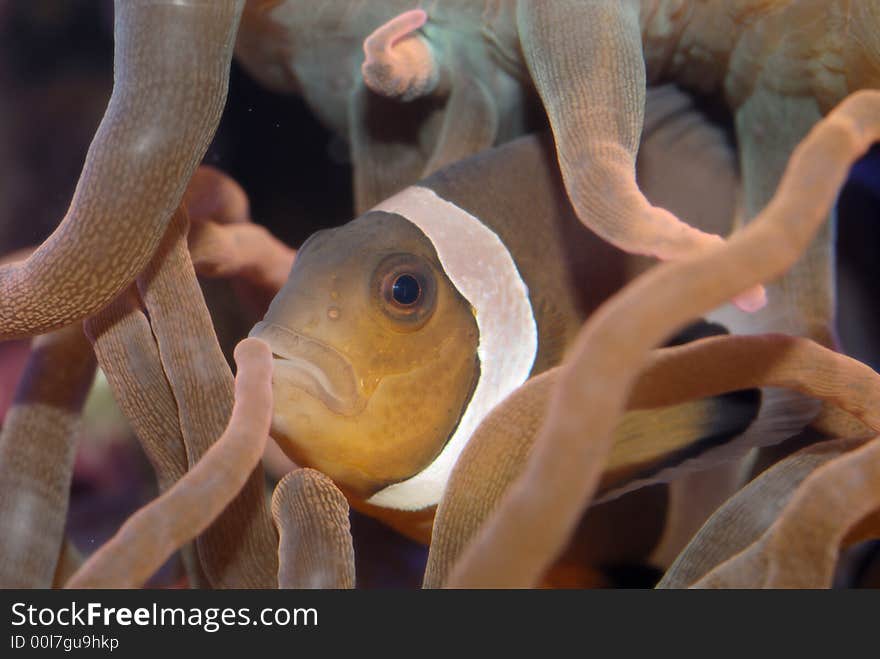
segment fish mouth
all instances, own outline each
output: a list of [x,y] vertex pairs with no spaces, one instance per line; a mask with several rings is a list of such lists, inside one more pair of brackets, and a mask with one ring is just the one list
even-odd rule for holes
[[332,412],[345,416],[353,416],[362,411],[366,403],[358,390],[355,372],[350,362],[340,353],[331,347],[315,339],[277,324],[261,321],[255,325],[248,335],[267,342],[273,353],[273,383],[295,387],[321,402]]

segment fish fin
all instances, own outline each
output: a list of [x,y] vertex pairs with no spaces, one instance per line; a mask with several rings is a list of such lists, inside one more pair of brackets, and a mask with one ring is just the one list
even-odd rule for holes
[[[760,389],[760,408],[756,416],[748,417],[749,406],[744,400],[724,399],[726,395],[687,403],[694,418],[690,421],[682,409],[680,420],[672,413],[670,430],[665,429],[661,417],[656,419],[635,417],[629,423],[626,418],[632,414],[643,415],[681,407],[666,408],[627,413],[618,431],[631,433],[649,449],[654,441],[669,442],[662,435],[671,431],[679,434],[668,454],[642,471],[632,469],[626,473],[627,479],[605,475],[605,486],[596,502],[608,501],[632,490],[658,483],[671,482],[686,474],[700,471],[719,464],[744,457],[753,448],[773,445],[797,434],[821,410],[821,402],[784,389],[776,388]],[[631,460],[636,464],[633,451],[629,449],[619,459]],[[701,415],[709,415],[710,422],[700,421]],[[637,440],[620,438],[629,444]],[[741,424],[737,430],[738,416]]]
[[666,482],[671,479],[658,477],[675,471],[680,465],[695,460],[699,462],[703,455],[724,446],[733,438],[741,434],[755,421],[761,406],[761,394],[757,389],[739,391],[660,408],[630,411],[623,416],[615,431],[613,447],[600,484],[600,500],[604,500],[605,494],[635,483]]
[[[745,455],[753,446],[777,443],[797,433],[804,424],[803,414],[817,412],[820,402],[797,396],[792,409],[791,392],[769,388],[760,391],[752,389],[688,402],[680,405],[625,413],[617,429],[611,459],[602,480],[603,487],[593,504],[608,502],[626,493],[658,483],[669,482],[690,471],[696,471]],[[438,587],[445,582],[452,567],[463,549],[498,503],[508,487],[522,472],[545,416],[548,402],[562,369],[556,367],[531,378],[492,410],[477,429],[457,461],[437,510],[425,578],[425,587]],[[585,428],[585,442],[590,439]]]

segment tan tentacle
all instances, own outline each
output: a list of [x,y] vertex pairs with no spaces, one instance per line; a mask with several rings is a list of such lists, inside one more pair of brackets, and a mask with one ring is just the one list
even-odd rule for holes
[[831,584],[840,548],[852,530],[867,518],[871,517],[875,527],[860,529],[862,538],[876,538],[880,533],[874,516],[880,509],[880,436],[864,445],[820,466],[803,480],[773,523],[754,543],[716,567],[693,585],[698,588],[828,588]]
[[35,339],[26,369],[18,385],[13,403],[6,416],[0,438],[0,527],[3,531],[3,542],[0,546],[0,588],[51,588],[63,541],[75,452],[74,437],[83,404],[94,377],[95,367],[94,355],[78,323]]
[[823,442],[808,447],[781,461],[763,473],[732,497],[712,515],[675,560],[660,582],[657,588],[685,588],[698,581],[716,566],[750,545],[766,531],[793,496],[797,487],[820,466],[865,443],[865,439],[847,439]]
[[[148,321],[141,308],[137,292],[132,288],[119,296],[99,313],[84,322],[85,330],[118,404],[130,423],[155,471],[160,495],[184,476],[188,467],[186,452],[178,420],[177,404],[162,366],[157,345]],[[204,588],[207,584],[193,546],[187,546],[182,549],[182,557],[191,586]]]
[[[690,421],[674,408],[658,409],[739,390],[763,387],[787,387],[839,406],[861,422],[880,431],[880,413],[869,402],[880,395],[880,377],[861,362],[832,351],[806,339],[781,335],[751,336],[717,336],[674,347],[652,351],[629,396],[627,410],[652,409],[645,425],[650,431],[649,435],[639,431],[644,418],[629,412],[614,429],[614,439],[601,480],[600,492],[630,490],[626,475],[652,450],[662,450],[665,446],[652,447],[639,441],[658,435],[670,440],[679,423]],[[457,464],[436,515],[424,586],[439,587],[445,580],[462,550],[500,501],[502,494],[522,471],[545,416],[549,399],[563,369],[558,367],[533,378],[492,411],[473,436]],[[657,476],[633,483],[645,485],[657,482]],[[699,438],[699,427],[694,423],[694,439]]]
[[227,174],[213,167],[201,165],[196,171],[186,191],[184,203],[191,222],[188,239],[190,254],[196,272],[202,277],[231,279],[231,285],[243,310],[250,311],[256,316],[262,316],[272,299],[284,284],[292,267],[296,252],[276,238],[264,227],[251,222],[247,195],[241,186]]
[[[625,251],[665,259],[680,259],[723,245],[723,239],[690,226],[665,209],[651,205],[636,183],[635,164],[643,124],[646,78],[639,17],[640,3],[635,0],[623,0],[611,3],[598,0],[559,0],[555,2],[518,1],[517,14],[521,45],[533,80],[545,107],[555,139],[559,161],[567,193],[580,220],[604,239]],[[759,309],[765,302],[763,290],[759,287],[741,294],[736,301],[746,310]]]
[[296,469],[285,476],[275,489],[272,500],[272,513],[280,536],[278,581],[280,588],[315,589],[350,589],[355,587],[355,573],[354,552],[349,520],[349,506],[345,497],[328,477],[313,469]]
[[407,104],[375,94],[359,80],[349,96],[348,117],[348,127],[353,166],[355,214],[362,214],[407,185],[415,183],[426,169],[430,156],[413,144],[413,139],[425,122],[433,122],[443,115],[443,105],[432,98],[421,98]]
[[271,383],[272,361],[268,346],[256,339],[245,339],[236,347],[235,358],[239,369],[235,382],[235,403],[230,420],[221,437],[180,481],[155,500],[134,514],[107,543],[94,553],[67,583],[67,588],[130,588],[142,586],[172,553],[207,528],[247,482],[264,449],[271,419],[272,398]]
[[364,82],[375,93],[406,102],[432,93],[440,82],[441,71],[431,47],[423,36],[415,33],[427,22],[427,13],[421,9],[413,9],[400,14],[378,28],[368,36],[363,45],[365,57],[361,70]]
[[[190,468],[197,463],[221,434],[228,420],[233,402],[231,373],[219,346],[187,249],[187,217],[181,208],[173,218],[168,231],[154,258],[138,279],[138,286],[149,315],[164,370],[177,404],[180,425]],[[277,541],[265,497],[262,467],[258,463],[246,485],[219,518],[196,543],[204,572],[214,587],[275,587],[277,575]]]
[[880,433],[880,410],[875,401],[880,400],[880,375],[860,361],[824,347],[809,339],[778,334],[751,336],[720,336],[703,339],[677,347],[651,351],[630,393],[627,405],[631,408],[643,408],[669,405],[699,397],[711,396],[730,391],[755,387],[785,387],[834,404],[874,430]]
[[[742,174],[742,199],[746,222],[756,216],[770,200],[785,170],[788,155],[823,115],[815,98],[776,93],[759,84],[753,95],[736,110],[736,134]],[[834,326],[835,304],[834,208],[811,244],[791,270],[767,288],[768,304],[749,320],[758,331],[778,331],[807,336],[829,347],[835,346]]]
[[442,124],[429,160],[421,175],[425,177],[446,166],[489,148],[494,144],[498,133],[499,121],[499,110],[490,92],[480,80],[464,72],[458,71],[450,73],[450,88],[444,111]]
[[647,563],[663,570],[667,570],[713,513],[741,488],[747,477],[746,471],[752,462],[747,458],[743,460],[727,462],[718,466],[683,475],[668,484],[668,498],[662,535],[647,559]]
[[423,588],[439,588],[446,582],[463,550],[496,508],[506,490],[522,472],[529,457],[535,437],[545,414],[546,406],[560,373],[560,368],[554,368],[530,379],[495,408],[479,426],[458,459],[436,512],[423,584]]
[[[578,519],[595,492],[611,446],[612,432],[649,350],[683,325],[748,288],[782,275],[807,247],[835,199],[851,165],[880,135],[880,92],[864,91],[851,95],[811,131],[794,152],[776,195],[760,216],[723,246],[691,259],[661,265],[628,286],[595,313],[580,332],[550,402],[547,415],[524,473],[513,483],[497,509],[465,551],[448,583],[453,586],[500,585],[527,586],[536,584],[544,570],[564,548]],[[590,428],[591,441],[585,443],[582,428]]]
[[249,222],[225,224],[204,220],[193,226],[189,238],[189,246],[194,268],[199,275],[210,277],[233,277],[273,296],[279,291],[286,281],[295,259],[296,251],[290,248],[275,237],[263,226]]
[[[811,426],[829,437],[869,437],[880,431],[880,409],[872,402],[880,398],[880,379],[875,371],[857,360],[836,352],[806,338],[775,334],[750,336],[724,336],[705,339],[674,348],[652,351],[630,394],[628,407],[641,408],[675,404],[685,400],[756,387],[774,387],[797,392],[824,403],[824,411]],[[755,445],[748,433],[677,467],[676,471],[702,469],[714,462],[742,457]],[[647,479],[630,481],[623,486],[603,494],[601,500],[674,476],[676,472],[671,469]]]
[[52,588],[61,588],[83,564],[84,558],[77,548],[73,545],[69,538],[65,538],[62,544],[55,571],[52,582]]
[[[477,429],[457,462],[436,513],[423,586],[427,588],[438,588],[444,584],[465,547],[497,506],[508,487],[523,472],[545,414],[547,403],[562,370],[555,368],[531,379],[496,407]],[[614,432],[614,444],[603,480],[605,489],[628,478],[629,473],[678,444],[695,441],[705,434],[705,424],[712,425],[711,410],[703,400],[658,410],[630,412],[622,417]],[[599,515],[598,507],[585,517],[578,532],[582,545],[575,553],[577,566],[581,569],[619,558],[622,552],[632,553],[635,548],[643,548],[645,555],[652,547],[645,547],[645,537],[635,530],[623,539],[614,529],[613,519],[616,512],[633,509],[621,501],[615,501]],[[650,499],[639,501],[643,508]],[[662,521],[662,514],[658,510],[657,518]]]
[[195,171],[186,189],[184,200],[190,218],[195,221],[201,217],[222,224],[250,221],[250,205],[247,195],[241,185],[225,172],[209,165],[202,164]]
[[214,134],[225,101],[233,43],[244,1],[183,0],[176,2],[156,2],[152,0],[117,0],[115,7],[115,82],[110,102],[90,148],[68,212],[54,233],[26,260],[0,267],[0,339],[43,333],[92,315],[130,284],[147,263],[156,248],[194,170]]
[[136,291],[130,290],[118,297],[98,314],[86,320],[84,325],[87,336],[92,343],[99,363],[108,381],[121,410],[129,421],[156,473],[159,489],[162,493],[181,478],[187,470],[187,458],[179,425],[177,405],[161,364],[158,348],[147,319],[140,307]]

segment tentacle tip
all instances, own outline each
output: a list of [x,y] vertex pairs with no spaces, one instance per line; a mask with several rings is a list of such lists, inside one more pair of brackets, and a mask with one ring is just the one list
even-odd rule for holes
[[363,43],[363,50],[369,61],[376,51],[391,50],[397,43],[425,25],[428,17],[426,11],[422,9],[413,9],[396,16],[379,27],[368,36]]
[[767,303],[767,296],[765,287],[758,285],[737,296],[733,301],[736,306],[743,311],[749,313],[754,313],[765,307]]
[[361,72],[365,85],[379,95],[406,101],[412,100],[432,92],[438,84],[439,70],[432,51],[424,38],[414,33],[427,23],[427,13],[421,9],[414,9],[396,16],[375,30],[363,43],[365,58],[361,66]]
[[415,8],[400,15],[401,22],[405,22],[409,27],[410,31],[419,29],[426,24],[428,17],[427,12],[423,9],[419,8]]
[[236,363],[240,368],[243,363],[255,360],[271,360],[271,350],[268,344],[264,341],[255,337],[246,337],[237,344],[233,354]]

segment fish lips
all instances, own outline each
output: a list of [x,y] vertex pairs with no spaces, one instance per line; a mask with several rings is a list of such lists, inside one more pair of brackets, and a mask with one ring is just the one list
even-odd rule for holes
[[255,325],[248,335],[267,342],[273,353],[273,382],[297,388],[320,402],[332,412],[345,416],[353,416],[362,412],[367,402],[359,391],[354,368],[346,357],[333,348],[311,337],[277,324],[261,321]]

